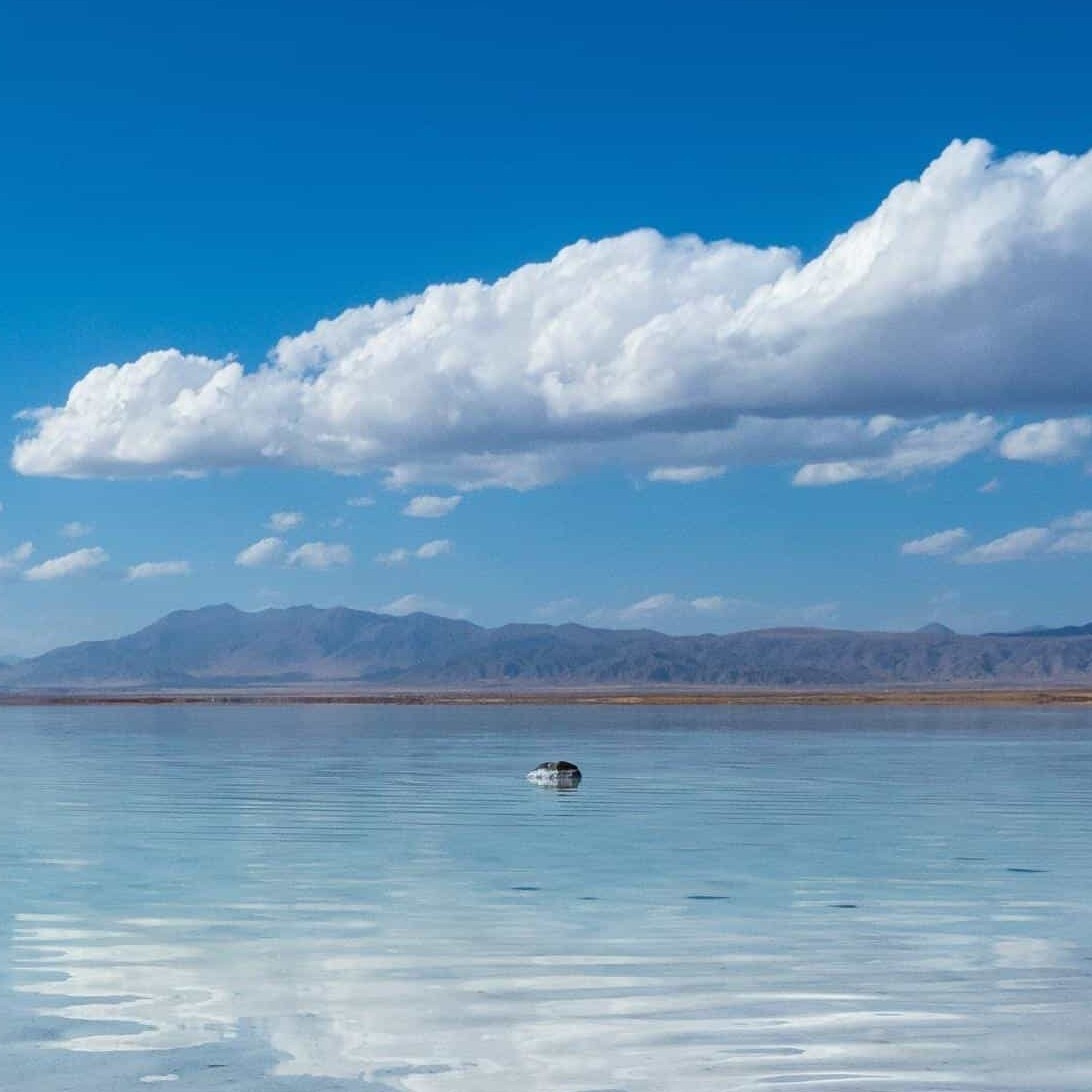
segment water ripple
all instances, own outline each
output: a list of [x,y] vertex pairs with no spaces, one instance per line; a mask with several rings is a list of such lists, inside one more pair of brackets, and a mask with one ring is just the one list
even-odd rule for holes
[[[8,761],[0,782],[2,893],[9,938],[0,972],[0,1067],[39,1092],[175,1081],[190,1088],[279,1087],[311,1091],[315,1078],[373,1092],[528,1089],[546,1092],[754,1092],[759,1089],[1038,1092],[1086,1092],[1092,1056],[1084,1029],[1092,995],[1091,733],[1079,711],[844,709],[375,709],[307,708],[4,710]],[[586,777],[577,793],[544,793],[523,782],[525,770],[556,753],[578,758]]]

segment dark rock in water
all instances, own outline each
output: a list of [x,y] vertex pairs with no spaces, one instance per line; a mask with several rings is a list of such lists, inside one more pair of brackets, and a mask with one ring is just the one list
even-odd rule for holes
[[551,785],[575,785],[581,780],[582,776],[580,769],[574,764],[566,761],[551,761],[542,763],[533,770],[527,774],[527,779],[536,783]]

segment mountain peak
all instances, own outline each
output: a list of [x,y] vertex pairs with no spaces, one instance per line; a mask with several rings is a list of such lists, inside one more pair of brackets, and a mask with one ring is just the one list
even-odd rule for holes
[[210,618],[219,616],[224,617],[234,616],[244,613],[232,604],[224,602],[219,604],[212,604],[197,608],[176,610],[165,616],[163,620],[167,618],[196,617]]

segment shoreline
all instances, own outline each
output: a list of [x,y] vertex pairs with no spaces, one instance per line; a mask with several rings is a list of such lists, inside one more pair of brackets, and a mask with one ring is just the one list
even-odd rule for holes
[[982,689],[954,687],[950,689],[858,689],[826,690],[786,689],[710,690],[646,690],[574,689],[511,691],[460,690],[413,691],[317,691],[277,689],[133,692],[118,691],[22,692],[0,693],[0,707],[62,706],[191,705],[564,705],[704,705],[908,705],[993,706],[1092,705],[1092,688],[1049,688],[1021,687]]

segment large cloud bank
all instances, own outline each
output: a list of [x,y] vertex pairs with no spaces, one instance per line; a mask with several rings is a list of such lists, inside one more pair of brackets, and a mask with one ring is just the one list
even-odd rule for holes
[[898,185],[878,208],[807,264],[792,250],[662,235],[650,230],[569,246],[548,262],[524,266],[496,282],[434,285],[418,295],[356,308],[279,343],[259,369],[170,349],[150,353],[131,363],[94,368],[72,388],[65,405],[31,411],[29,431],[15,445],[12,464],[23,474],[80,477],[201,473],[220,468],[277,463],[349,472],[384,470],[394,486],[437,481],[462,489],[493,485],[532,487],[587,466],[614,461],[644,472],[666,465],[684,482],[687,467],[717,468],[761,461],[803,461],[797,484],[820,485],[940,467],[993,444],[1000,429],[992,415],[1092,405],[1092,310],[1084,299],[1092,270],[1092,155],[1020,154],[998,159],[984,141],[955,142],[915,181]]

